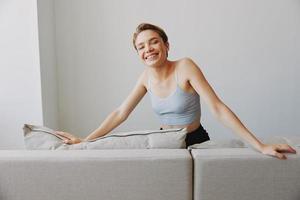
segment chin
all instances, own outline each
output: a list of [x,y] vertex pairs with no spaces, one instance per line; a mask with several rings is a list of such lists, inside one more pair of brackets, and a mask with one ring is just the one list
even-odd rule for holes
[[147,65],[147,66],[155,68],[161,66],[163,62],[164,63],[165,62],[161,59],[158,59],[152,62],[148,62],[144,60],[145,65]]
[[158,66],[162,65],[158,62],[154,62],[156,63],[146,63],[145,62],[146,66],[154,68],[160,67]]

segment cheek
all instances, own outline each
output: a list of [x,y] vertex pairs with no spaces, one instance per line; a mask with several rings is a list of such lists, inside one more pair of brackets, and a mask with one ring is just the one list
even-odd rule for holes
[[138,50],[136,51],[139,57],[142,55],[142,52]]
[[158,47],[162,50],[160,51],[165,51],[163,52],[168,51],[168,48],[165,46],[161,45]]
[[143,52],[140,52],[139,55],[142,59],[144,54]]
[[139,58],[143,59],[144,54],[142,53],[144,52],[137,52],[139,57]]

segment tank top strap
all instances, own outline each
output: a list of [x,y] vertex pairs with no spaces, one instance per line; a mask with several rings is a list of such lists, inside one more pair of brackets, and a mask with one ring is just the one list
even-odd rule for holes
[[176,68],[176,66],[174,70],[175,82],[176,80],[176,85],[178,85],[178,77]]
[[149,72],[147,73],[148,77],[148,81],[147,85],[149,92],[151,89],[151,83],[150,76]]

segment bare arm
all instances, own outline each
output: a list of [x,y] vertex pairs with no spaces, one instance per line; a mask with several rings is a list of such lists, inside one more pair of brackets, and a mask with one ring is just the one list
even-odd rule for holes
[[142,79],[139,79],[136,85],[130,94],[122,104],[114,111],[110,114],[108,116],[99,127],[84,139],[85,141],[106,135],[108,133],[118,126],[127,119],[129,115],[144,96],[145,95],[147,91],[143,84],[142,83]]
[[284,160],[285,156],[279,152],[288,152],[293,153],[296,151],[287,145],[266,145],[260,142],[243,124],[236,115],[232,112],[230,108],[223,103],[216,94],[205,78],[203,74],[197,65],[190,59],[185,59],[186,72],[186,76],[190,78],[188,80],[191,85],[207,104],[214,117],[221,121],[225,126],[230,128],[235,133],[244,139],[252,145],[256,149],[260,151],[265,154],[275,156]]
[[85,141],[97,138],[105,135],[111,131],[118,126],[127,119],[130,114],[134,109],[147,92],[144,82],[145,78],[145,72],[143,72],[140,76],[135,86],[129,95],[121,105],[106,117],[106,118],[101,124],[98,128],[88,135],[85,139],[81,139],[70,134],[69,133],[57,131],[56,134],[58,134],[67,138],[65,142],[65,143],[72,144],[78,143],[82,141]]

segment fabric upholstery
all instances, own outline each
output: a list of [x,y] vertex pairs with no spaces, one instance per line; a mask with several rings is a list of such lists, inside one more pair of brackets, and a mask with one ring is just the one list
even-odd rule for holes
[[287,155],[288,159],[286,160],[279,160],[279,159],[264,155],[249,148],[225,148],[223,149],[192,149],[191,151],[194,162],[194,200],[251,200],[255,199],[272,200],[300,200],[300,158],[299,153]]
[[151,200],[155,199],[164,200],[192,200],[192,161],[189,152],[185,149],[142,149],[136,150],[129,149],[125,150],[83,150],[53,151],[37,150],[33,151],[27,150],[0,150],[0,200],[6,200],[85,200]]
[[188,149],[209,149],[226,148],[242,148],[246,147],[244,142],[240,140],[236,139],[232,139],[230,140],[211,140],[201,143],[199,143],[188,146]]
[[178,129],[156,130],[130,131],[132,132],[121,132],[110,134],[104,136],[90,141],[72,145],[64,144],[62,138],[58,135],[56,135],[52,129],[46,127],[30,125],[24,125],[24,137],[25,145],[26,149],[38,149],[65,150],[72,149],[70,150],[81,149],[138,149],[159,148],[174,149],[181,148],[185,148],[185,138],[187,133],[186,129]]

